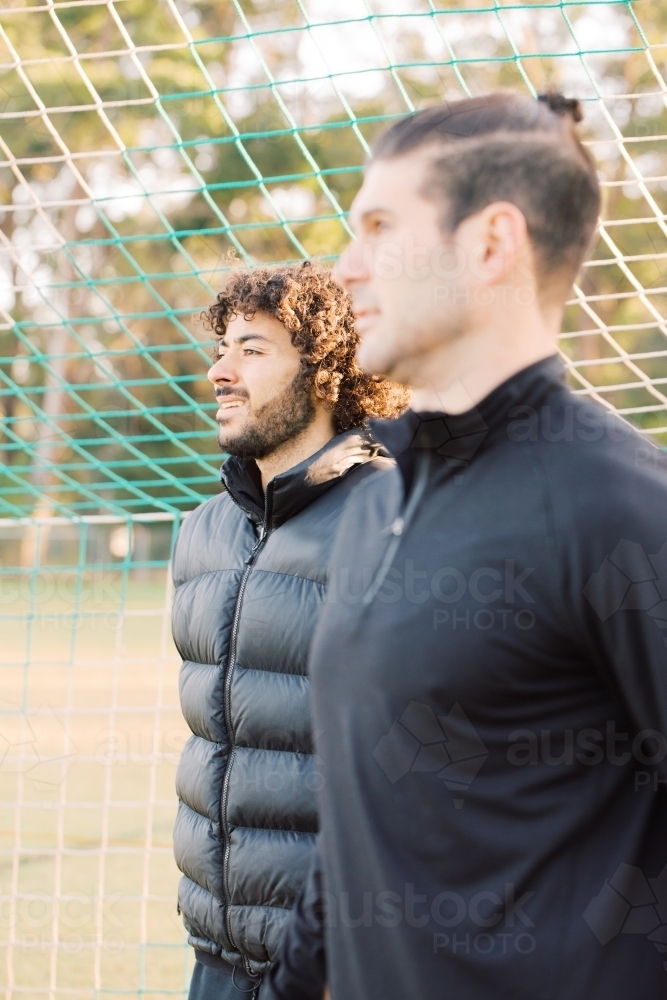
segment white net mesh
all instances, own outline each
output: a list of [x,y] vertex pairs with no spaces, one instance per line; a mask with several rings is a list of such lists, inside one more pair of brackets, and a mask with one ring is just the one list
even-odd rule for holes
[[157,514],[131,522],[98,517],[76,524],[60,518],[0,523],[0,664],[3,686],[0,704],[0,857],[5,990],[6,997],[183,996],[189,977],[190,957],[175,904],[177,875],[170,846],[175,807],[173,785],[175,763],[186,736],[177,694],[178,658],[169,634],[171,588],[167,565],[176,524],[172,516]]

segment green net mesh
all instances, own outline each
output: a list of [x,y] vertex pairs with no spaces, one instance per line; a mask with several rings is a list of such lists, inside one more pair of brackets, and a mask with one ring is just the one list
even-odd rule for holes
[[0,976],[6,998],[185,996],[191,959],[175,909],[176,870],[170,855],[174,766],[185,734],[176,699],[177,658],[169,639],[169,553],[181,516],[219,488],[213,400],[205,379],[209,345],[198,315],[222,285],[232,252],[242,262],[334,258],[349,237],[346,218],[373,136],[392,117],[428,103],[504,86],[535,94],[552,85],[584,101],[586,138],[600,166],[605,190],[604,219],[593,255],[572,294],[560,344],[575,390],[617,410],[660,446],[667,443],[666,261],[667,121],[664,63],[667,46],[667,0],[628,2],[496,2],[397,0],[0,0],[0,635],[0,873],[0,942],[6,953]]
[[6,0],[0,15],[0,408],[0,514],[175,511],[191,508],[216,488],[213,403],[204,380],[207,336],[196,316],[222,285],[230,251],[247,262],[335,256],[348,235],[345,218],[372,137],[388,118],[442,97],[458,97],[500,85],[535,93],[553,84],[581,97],[586,107],[586,133],[605,177],[605,219],[593,260],[585,269],[568,312],[562,346],[578,388],[616,408],[660,441],[665,428],[665,331],[664,322],[665,82],[660,70],[667,22],[665,3],[456,3],[439,7],[431,0],[313,0],[199,2],[140,0],[57,2],[36,5]]

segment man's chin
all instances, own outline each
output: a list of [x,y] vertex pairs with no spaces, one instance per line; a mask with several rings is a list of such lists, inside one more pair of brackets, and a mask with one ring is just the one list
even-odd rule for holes
[[239,420],[239,415],[234,414],[225,417],[221,420],[216,418],[218,425],[218,432],[217,441],[221,450],[232,453],[234,448],[246,437],[247,427],[247,420]]
[[388,350],[389,345],[388,340],[390,336],[376,329],[371,333],[365,334],[357,349],[357,362],[365,373],[392,377],[392,373],[397,361],[394,350]]
[[217,443],[220,450],[227,454],[238,454],[239,450],[239,442],[237,437],[226,434],[219,433],[217,439]]

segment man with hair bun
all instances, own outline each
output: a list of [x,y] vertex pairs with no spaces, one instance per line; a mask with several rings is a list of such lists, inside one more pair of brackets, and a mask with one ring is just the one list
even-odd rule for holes
[[173,564],[175,591],[172,634],[183,661],[180,678],[181,707],[192,733],[182,753],[177,775],[179,809],[174,834],[175,857],[183,875],[179,887],[179,906],[196,958],[189,1000],[241,1000],[262,995],[262,975],[277,953],[287,916],[309,868],[318,826],[315,795],[320,779],[313,754],[306,653],[327,585],[327,556],[344,503],[356,485],[393,464],[367,431],[369,417],[395,417],[407,406],[408,392],[379,376],[363,374],[354,357],[358,343],[349,297],[323,267],[308,263],[275,268],[235,269],[207,315],[216,342],[209,376],[218,402],[219,446],[229,456],[220,470],[224,491],[187,516],[178,537]]
[[327,600],[313,640],[310,663],[317,754],[322,763],[319,856],[297,903],[269,982],[271,1000],[321,1000],[326,980],[332,1000],[659,1000],[667,996],[667,484],[664,456],[617,416],[567,389],[555,346],[573,281],[590,245],[601,206],[594,162],[577,134],[581,105],[556,93],[533,100],[506,93],[435,105],[399,120],[380,136],[349,218],[357,237],[340,258],[336,274],[352,296],[361,339],[357,354],[362,369],[412,386],[412,409],[396,421],[371,425],[397,466],[360,486],[346,508],[332,552],[329,594],[344,580],[357,601]]

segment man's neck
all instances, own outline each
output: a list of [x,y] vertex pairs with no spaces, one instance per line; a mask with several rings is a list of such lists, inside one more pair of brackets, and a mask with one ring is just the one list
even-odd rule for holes
[[286,442],[269,455],[255,461],[261,473],[262,488],[266,489],[267,484],[278,475],[301,463],[324,447],[335,435],[335,431],[329,411],[318,410],[315,419],[303,432]]
[[498,386],[521,370],[556,353],[556,341],[560,323],[560,314],[543,316],[540,312],[529,321],[513,323],[508,317],[483,324],[442,345],[422,358],[413,370],[410,381],[413,388],[412,409],[419,411],[442,411],[452,414],[463,413],[475,406]]

